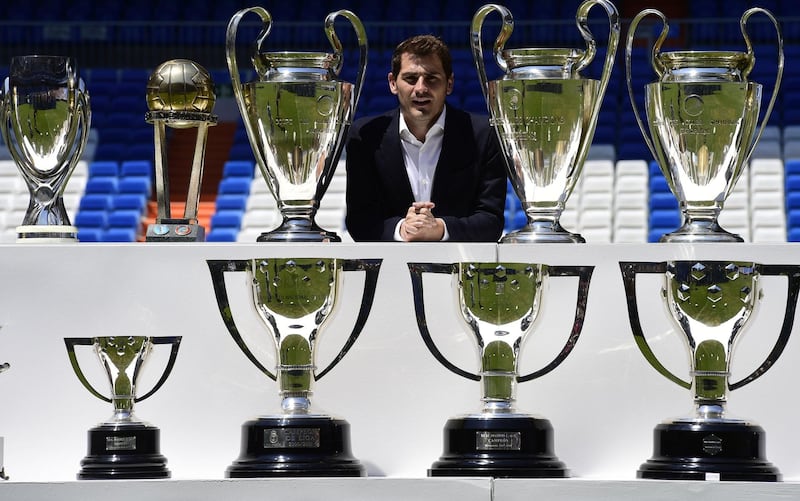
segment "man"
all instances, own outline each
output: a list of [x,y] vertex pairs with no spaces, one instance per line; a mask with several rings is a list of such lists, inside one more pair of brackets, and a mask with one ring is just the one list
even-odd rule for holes
[[495,135],[486,118],[470,114],[445,104],[445,99],[453,90],[454,78],[449,50],[440,39],[429,35],[411,37],[399,44],[393,54],[391,71],[388,75],[389,90],[398,98],[399,108],[378,116],[358,120],[351,128],[346,150],[347,190],[346,227],[355,241],[497,241],[503,230],[506,181],[505,167]]

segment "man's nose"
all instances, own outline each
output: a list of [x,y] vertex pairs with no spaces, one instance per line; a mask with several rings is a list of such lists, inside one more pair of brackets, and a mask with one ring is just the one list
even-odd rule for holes
[[424,77],[420,76],[415,83],[414,87],[414,91],[418,93],[426,92],[427,88],[427,87],[425,83]]

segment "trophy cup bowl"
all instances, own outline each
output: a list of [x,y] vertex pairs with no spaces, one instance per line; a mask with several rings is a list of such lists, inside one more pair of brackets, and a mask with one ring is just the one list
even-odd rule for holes
[[[417,323],[424,342],[435,358],[449,370],[463,377],[481,382],[483,407],[477,412],[448,419],[444,429],[444,453],[428,471],[428,476],[477,476],[533,478],[538,477],[567,477],[569,473],[564,463],[558,460],[553,450],[553,427],[548,419],[519,412],[514,406],[517,383],[541,377],[554,369],[568,356],[578,339],[583,325],[592,267],[551,266],[533,263],[462,262],[449,264],[427,263],[409,263]],[[578,296],[573,326],[567,341],[555,359],[541,369],[526,375],[519,375],[518,365],[520,350],[527,336],[534,328],[543,300],[545,283],[555,277],[578,277]],[[439,350],[430,334],[426,316],[423,277],[425,273],[451,274],[463,325],[476,337],[481,372],[475,374],[454,365]]]
[[89,96],[82,79],[78,77],[73,61],[69,57],[36,55],[12,57],[3,89],[1,134],[29,190],[30,201],[21,226],[17,227],[18,241],[77,241],[77,229],[71,225],[62,197],[67,182],[81,156],[87,141],[90,125],[90,113]]
[[[361,91],[367,59],[367,41],[365,29],[357,16],[346,9],[333,12],[325,18],[325,33],[334,49],[334,53],[298,52],[261,52],[261,46],[268,36],[272,26],[272,16],[260,6],[238,11],[228,23],[226,42],[227,61],[234,93],[256,162],[277,202],[283,221],[278,228],[260,235],[256,241],[341,242],[337,233],[321,229],[314,220],[320,202],[334,174]],[[263,29],[257,38],[253,59],[257,80],[241,84],[236,56],[236,38],[239,22],[249,12],[257,14],[263,22]],[[359,69],[355,85],[337,79],[343,65],[342,45],[334,30],[335,19],[340,15],[349,20],[356,32],[360,53]]]
[[[212,113],[216,100],[214,83],[208,71],[194,61],[183,59],[165,61],[152,72],[147,85],[147,102],[149,110],[145,115],[145,120],[154,125],[155,163],[155,182],[158,213],[155,222],[147,228],[146,242],[182,241],[205,241],[205,229],[197,220],[204,166],[204,157],[209,127],[217,125],[218,117]],[[173,217],[171,212],[168,162],[167,127],[177,129],[195,128],[197,132],[183,217]]]
[[[92,394],[100,399],[113,404],[114,410],[111,417],[88,431],[88,454],[81,462],[82,467],[77,476],[78,479],[146,479],[169,478],[170,472],[166,466],[167,460],[160,452],[160,429],[138,419],[133,412],[134,403],[150,397],[162,386],[171,372],[178,352],[181,337],[115,336],[101,336],[93,338],[65,338],[65,343],[72,368],[80,381]],[[170,357],[160,378],[151,390],[141,397],[136,397],[137,382],[140,371],[154,345],[171,344]],[[76,353],[75,346],[92,346],[99,358],[108,376],[111,388],[111,397],[106,397],[89,382],[80,367]]]
[[[527,215],[527,226],[503,236],[500,243],[581,243],[586,241],[579,235],[568,232],[560,225],[560,216],[578,180],[593,137],[602,102],[609,80],[620,35],[619,16],[613,4],[606,0],[586,0],[578,8],[576,23],[587,45],[586,51],[569,48],[544,48],[502,49],[513,31],[513,18],[510,11],[501,5],[486,4],[473,16],[471,38],[473,56],[490,116],[506,160],[508,177]],[[610,30],[607,52],[601,80],[583,78],[579,72],[591,63],[596,53],[596,42],[588,28],[587,14],[594,5],[601,5],[609,16]],[[481,30],[486,15],[496,10],[502,15],[502,27],[493,47],[495,61],[505,74],[500,80],[487,81],[483,57]]]
[[[751,8],[743,14],[740,23],[747,52],[721,51],[691,51],[659,52],[669,30],[667,20],[661,12],[653,9],[644,10],[633,19],[627,36],[626,61],[628,92],[635,116],[645,141],[678,201],[683,217],[683,225],[675,231],[661,237],[660,242],[742,242],[742,238],[721,228],[718,222],[718,216],[743,171],[770,117],[783,74],[783,42],[778,22],[770,12],[761,8]],[[764,13],[776,27],[778,42],[778,61],[777,76],[770,101],[757,132],[763,86],[747,79],[756,61],[746,26],[747,21],[755,13]],[[631,62],[636,29],[641,20],[652,14],[661,18],[663,28],[652,49],[652,65],[659,79],[645,86],[645,104],[649,134],[642,121],[636,103],[631,76]]]
[[[355,342],[367,320],[373,301],[381,260],[357,260],[326,258],[266,258],[260,259],[224,261],[210,260],[208,264],[220,313],[231,336],[249,360],[266,375],[278,383],[281,400],[281,413],[261,416],[242,424],[241,456],[226,470],[226,476],[233,478],[256,477],[283,477],[364,476],[366,470],[350,451],[350,424],[344,419],[312,411],[311,402],[313,382],[328,373],[346,354]],[[236,326],[229,302],[225,280],[225,272],[246,272],[252,290],[253,308],[274,340],[276,349],[276,371],[270,371],[253,353]],[[317,372],[315,362],[315,347],[324,326],[335,314],[340,302],[338,296],[344,272],[364,271],[364,287],[359,311],[351,334],[338,354],[324,370]]]
[[[728,392],[751,382],[762,375],[777,361],[787,343],[793,326],[800,285],[800,267],[728,261],[671,261],[658,263],[638,262],[620,262],[626,296],[630,322],[637,345],[647,360],[658,372],[677,384],[693,392],[694,410],[689,416],[666,421],[656,426],[654,433],[654,454],[637,472],[638,478],[705,480],[709,474],[718,475],[720,480],[747,481],[780,481],[780,471],[765,458],[765,431],[752,421],[730,417],[726,408]],[[780,333],[774,346],[761,365],[748,376],[739,381],[731,382],[730,365],[736,343],[756,311],[762,295],[759,279],[766,276],[787,276],[787,302]],[[684,380],[667,369],[653,352],[643,331],[639,316],[636,279],[639,274],[659,274],[664,277],[662,297],[675,331],[680,334],[689,352],[691,380]]]

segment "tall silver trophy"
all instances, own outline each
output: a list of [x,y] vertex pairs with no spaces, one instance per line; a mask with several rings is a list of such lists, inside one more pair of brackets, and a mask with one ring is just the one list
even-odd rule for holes
[[[567,48],[539,48],[503,49],[513,30],[513,16],[507,8],[497,4],[487,4],[480,8],[473,17],[471,32],[472,52],[491,120],[504,153],[509,178],[527,216],[527,226],[503,236],[500,243],[583,242],[585,238],[565,230],[560,223],[560,217],[581,173],[585,159],[593,138],[601,105],[609,80],[620,36],[619,16],[616,7],[607,0],[586,0],[579,6],[576,16],[577,26],[586,43],[586,50]],[[588,12],[596,5],[600,5],[608,14],[610,30],[602,76],[600,81],[582,77],[580,72],[590,64],[596,53],[596,42],[588,27]],[[505,74],[501,79],[488,81],[485,70],[481,31],[485,17],[495,10],[502,16],[502,27],[493,47],[495,61]]]
[[[661,237],[660,242],[742,242],[742,238],[723,229],[718,223],[718,216],[743,171],[770,117],[782,79],[784,58],[782,37],[778,22],[770,12],[762,8],[751,8],[742,15],[740,24],[746,47],[746,52],[726,51],[686,51],[660,52],[669,31],[667,19],[660,11],[649,9],[640,12],[631,22],[626,45],[626,65],[628,92],[635,116],[647,145],[656,160],[679,204],[683,217],[683,225],[675,231]],[[772,21],[777,32],[777,75],[771,97],[761,123],[757,128],[762,96],[762,85],[747,79],[756,62],[752,44],[746,30],[746,22],[756,13],[764,14]],[[637,27],[642,20],[652,14],[663,21],[662,31],[652,47],[651,63],[658,79],[645,86],[646,127],[643,122],[636,104],[631,74],[631,62]]]
[[4,140],[30,192],[30,202],[22,223],[17,229],[18,241],[77,241],[77,228],[71,225],[62,197],[68,180],[81,156],[88,139],[91,118],[89,96],[82,79],[78,77],[74,62],[71,58],[59,56],[31,55],[11,58],[9,75],[4,81],[0,129]]
[[[357,16],[348,10],[333,11],[325,19],[325,33],[333,48],[334,53],[300,52],[262,52],[261,47],[272,29],[272,16],[262,7],[252,7],[238,11],[228,23],[226,44],[227,60],[234,92],[256,162],[277,202],[283,220],[278,228],[260,235],[256,241],[338,242],[342,240],[336,233],[320,228],[314,219],[321,200],[334,174],[361,91],[367,62],[367,38],[363,25]],[[248,12],[257,14],[263,23],[263,28],[256,41],[252,59],[257,76],[256,80],[241,84],[236,55],[236,37],[240,21]],[[337,79],[343,67],[343,47],[333,27],[337,16],[343,16],[351,23],[356,32],[360,54],[359,66],[355,84]]]
[[[157,216],[155,222],[148,226],[146,236],[147,242],[170,241],[205,241],[205,229],[198,221],[198,207],[200,200],[206,145],[209,128],[217,124],[218,117],[212,113],[216,100],[214,83],[208,71],[194,61],[183,59],[165,61],[155,69],[148,80],[146,97],[149,110],[145,115],[145,120],[154,125],[155,165],[155,181],[157,204]],[[167,128],[180,129],[196,129],[195,147],[189,172],[189,181],[183,217],[176,217],[172,214],[168,162]]]
[[[787,343],[793,327],[800,285],[800,266],[766,265],[750,262],[720,261],[671,261],[667,262],[620,262],[630,322],[636,343],[647,361],[664,377],[692,392],[694,410],[687,416],[662,422],[654,429],[654,455],[637,470],[639,478],[702,480],[713,478],[738,481],[777,481],[781,479],[780,471],[765,458],[765,430],[753,421],[732,417],[727,410],[728,393],[757,379],[776,363]],[[740,381],[731,381],[730,367],[736,344],[756,313],[763,294],[761,278],[771,276],[786,277],[787,301],[776,343],[759,367]],[[664,277],[660,295],[675,333],[684,341],[690,361],[689,379],[684,379],[667,369],[654,352],[642,327],[637,297],[637,278],[646,274],[656,274]],[[654,291],[650,297],[655,298],[658,293]]]
[[[364,476],[366,470],[350,451],[350,424],[343,419],[314,411],[311,406],[313,382],[327,374],[347,353],[360,334],[367,320],[373,302],[381,260],[359,260],[324,258],[266,258],[248,260],[208,261],[218,307],[224,323],[237,345],[251,362],[268,377],[278,382],[281,408],[280,413],[260,416],[243,424],[241,455],[226,471],[226,476],[234,478],[297,476],[309,477],[332,476]],[[357,317],[350,335],[338,354],[326,368],[317,372],[315,346],[329,321],[333,320],[341,301],[339,296],[345,272],[364,272],[364,285]],[[251,290],[253,307],[275,345],[275,371],[270,370],[255,355],[263,345],[251,348],[235,323],[227,292],[226,273],[245,272]]]
[[[436,359],[446,368],[460,376],[481,382],[481,407],[478,411],[449,419],[444,428],[444,453],[427,472],[429,476],[556,477],[567,477],[569,473],[564,463],[557,458],[553,449],[553,427],[548,419],[520,412],[515,407],[516,384],[546,375],[563,362],[575,346],[583,326],[592,267],[549,266],[535,263],[461,262],[449,264],[427,263],[409,263],[417,323],[424,342]],[[530,374],[519,375],[518,364],[522,345],[533,330],[544,301],[546,282],[557,277],[578,277],[578,291],[573,326],[565,344],[556,357],[544,367]],[[452,276],[452,287],[464,326],[476,339],[480,372],[476,374],[455,365],[440,352],[429,331],[422,275],[427,273],[448,274]]]
[[[77,475],[78,479],[146,479],[167,478],[171,475],[166,466],[167,461],[160,451],[160,429],[138,419],[133,411],[134,403],[147,399],[163,385],[170,374],[174,365],[181,340],[181,336],[165,337],[133,336],[101,336],[92,338],[64,338],[71,365],[79,380],[90,393],[102,400],[113,404],[113,413],[111,417],[88,431],[88,454],[81,462],[81,469]],[[161,376],[150,391],[141,396],[137,395],[137,387],[140,371],[156,345],[171,345],[170,354]],[[76,351],[76,346],[91,346],[99,358],[109,378],[111,397],[107,397],[90,383],[81,368]]]

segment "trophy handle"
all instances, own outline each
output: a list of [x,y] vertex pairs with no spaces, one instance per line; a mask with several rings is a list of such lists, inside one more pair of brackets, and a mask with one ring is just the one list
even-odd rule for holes
[[317,374],[315,374],[315,380],[319,380],[341,361],[353,345],[360,334],[368,318],[373,302],[382,259],[347,259],[343,261],[343,271],[365,271],[365,277],[364,287],[360,309],[353,329],[347,341],[339,353],[327,367]]
[[784,318],[779,336],[775,345],[762,364],[754,371],[749,375],[741,380],[733,383],[729,383],[729,389],[734,390],[743,386],[753,381],[765,373],[779,358],[787,343],[793,327],[796,308],[800,291],[800,267],[787,265],[760,265],[759,272],[761,275],[772,276],[786,276],[788,280],[788,293],[786,307],[784,314]]
[[246,271],[249,261],[245,260],[208,260],[207,263],[211,274],[214,291],[219,311],[226,327],[237,345],[251,362],[263,373],[273,380],[276,380],[276,375],[264,366],[255,356],[247,346],[242,338],[234,321],[229,302],[226,288],[224,275],[226,271],[233,272],[241,272]]
[[360,96],[363,85],[367,63],[367,50],[368,48],[366,32],[362,22],[352,11],[343,9],[329,14],[325,20],[325,33],[335,52],[339,56],[337,64],[333,69],[334,73],[338,76],[343,65],[343,59],[342,54],[343,50],[341,42],[335,32],[334,22],[337,16],[341,15],[348,19],[356,32],[359,49],[359,67],[355,84],[355,94],[351,109],[355,111]]
[[512,13],[505,7],[498,4],[486,4],[479,9],[473,17],[471,29],[471,45],[473,57],[482,91],[488,108],[489,99],[488,92],[488,82],[485,70],[483,54],[481,33],[484,20],[488,14],[494,11],[498,11],[502,18],[502,26],[493,46],[493,53],[497,64],[505,74],[507,71],[507,64],[502,57],[502,51],[513,30],[514,23]]
[[666,68],[660,62],[657,56],[663,43],[667,36],[669,31],[669,27],[668,22],[664,14],[655,9],[645,9],[634,17],[628,30],[626,45],[626,80],[628,92],[634,115],[647,146],[654,158],[658,158],[652,139],[645,127],[636,104],[631,77],[631,63],[633,44],[637,27],[643,18],[651,14],[660,18],[663,24],[661,32],[653,46],[651,54],[651,64],[659,78],[666,72]]
[[90,346],[94,344],[93,338],[64,338],[64,340],[72,368],[79,380],[90,393],[99,399],[109,403],[113,402],[111,398],[105,396],[94,388],[85,376],[77,361],[77,358],[75,352],[75,346]]
[[629,319],[636,344],[649,363],[661,374],[671,381],[689,390],[692,385],[690,381],[686,381],[675,375],[661,364],[651,349],[643,332],[639,318],[638,307],[636,296],[636,275],[640,273],[654,273],[663,275],[666,271],[666,262],[619,262],[625,290]]
[[747,33],[746,26],[747,22],[752,15],[756,13],[762,13],[768,17],[775,27],[776,31],[778,46],[778,64],[777,73],[770,100],[761,123],[759,127],[758,132],[747,153],[744,161],[747,162],[752,154],[764,131],[775,104],[782,79],[784,67],[784,60],[783,39],[779,23],[770,11],[759,7],[755,7],[745,11],[740,20],[740,27],[746,44],[747,54],[750,56],[751,64],[745,71],[745,75],[749,73],[755,63],[754,53],[750,38]]
[[481,376],[464,370],[451,363],[440,351],[433,340],[428,329],[425,311],[422,273],[438,273],[452,275],[456,270],[457,264],[423,263],[408,263],[409,270],[411,278],[416,319],[421,335],[425,344],[434,357],[446,368],[452,372],[464,378],[476,381],[481,381]]
[[588,13],[596,5],[601,5],[606,11],[609,21],[609,34],[606,55],[597,95],[594,100],[587,129],[584,134],[585,139],[580,145],[577,158],[584,159],[591,145],[591,138],[593,137],[603,100],[610,78],[612,71],[620,36],[620,29],[619,14],[615,6],[607,0],[586,0],[579,6],[576,16],[576,22],[579,30],[586,43],[587,48],[584,56],[577,66],[575,71],[580,71],[594,59],[596,52],[596,42],[588,26]]
[[[163,385],[173,369],[177,356],[182,337],[183,336],[168,336],[164,337],[151,337],[149,342],[153,345],[168,344],[172,345],[169,358],[164,372],[158,381],[151,390],[141,397],[137,397],[132,401],[137,402],[142,401],[148,398],[158,390]],[[137,366],[134,373],[134,380],[135,380],[140,366]]]
[[548,276],[553,277],[558,277],[577,276],[579,279],[577,301],[575,315],[571,332],[565,344],[560,352],[553,361],[541,369],[523,376],[518,376],[517,381],[521,383],[535,379],[548,373],[560,365],[570,353],[574,347],[582,331],[585,317],[589,286],[594,267],[592,266],[548,266]]

